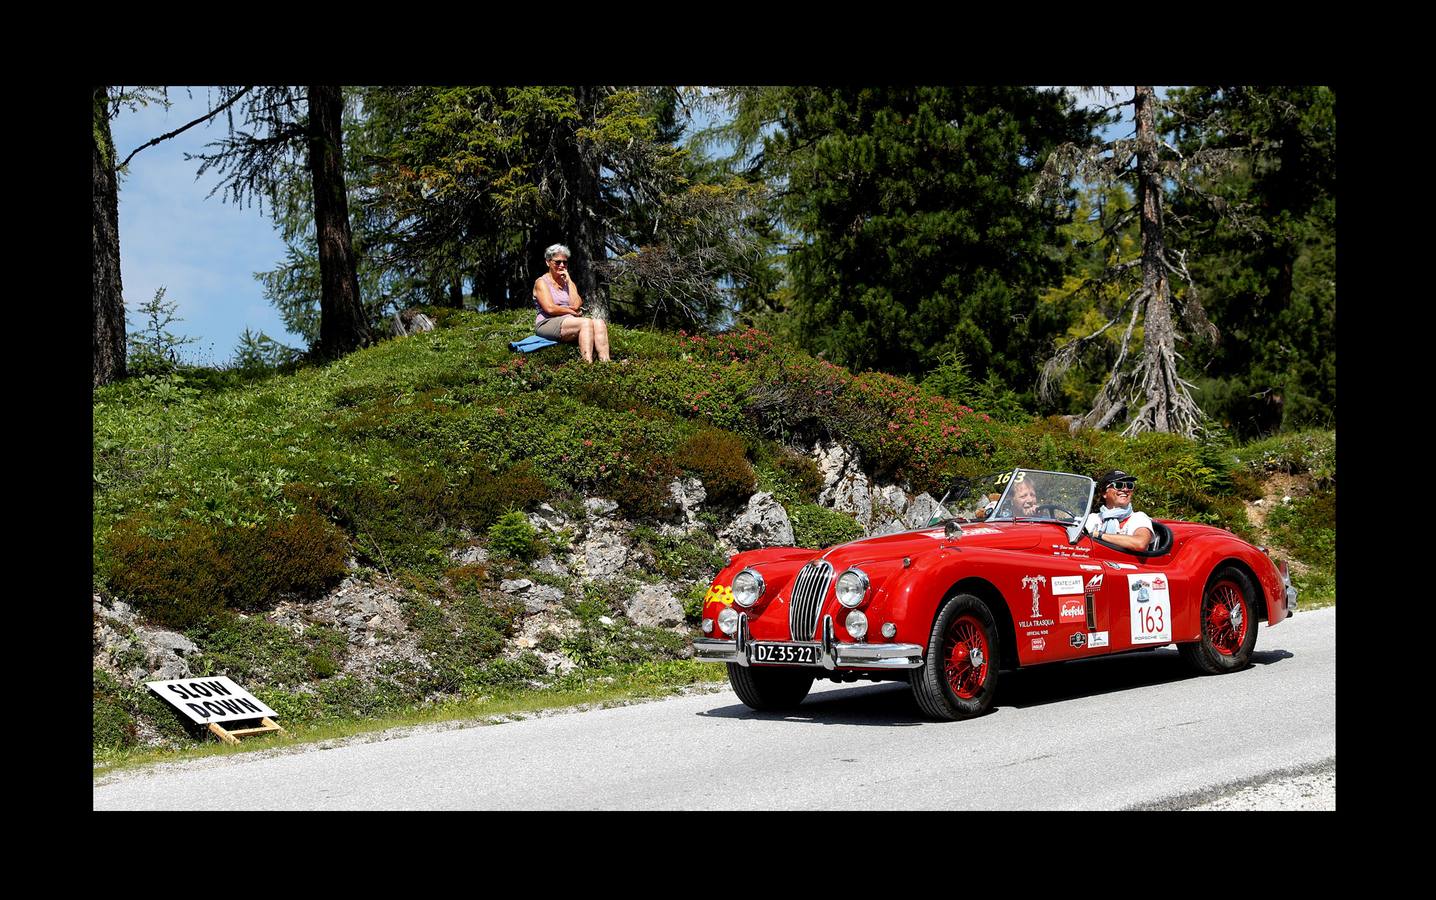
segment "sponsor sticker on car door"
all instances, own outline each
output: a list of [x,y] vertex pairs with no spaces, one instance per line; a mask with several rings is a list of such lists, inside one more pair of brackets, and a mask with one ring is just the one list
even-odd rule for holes
[[1171,608],[1168,582],[1166,576],[1161,574],[1128,575],[1131,616],[1131,641],[1134,645],[1170,643],[1172,639],[1171,630]]

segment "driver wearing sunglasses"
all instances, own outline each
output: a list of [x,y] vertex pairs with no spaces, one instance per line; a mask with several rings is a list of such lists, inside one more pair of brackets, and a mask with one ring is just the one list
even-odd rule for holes
[[1088,534],[1101,537],[1103,541],[1123,549],[1146,551],[1150,545],[1154,532],[1151,518],[1146,514],[1132,510],[1132,503],[1136,487],[1136,478],[1119,470],[1113,470],[1104,474],[1098,481],[1101,506],[1087,517],[1084,527]]

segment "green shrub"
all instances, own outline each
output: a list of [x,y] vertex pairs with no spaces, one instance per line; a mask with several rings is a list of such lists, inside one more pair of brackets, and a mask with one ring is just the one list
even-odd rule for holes
[[92,746],[97,749],[102,748],[116,749],[133,745],[137,737],[137,726],[134,718],[126,707],[121,686],[107,673],[98,669],[93,669]]
[[787,443],[807,443],[843,435],[846,430],[843,423],[844,401],[854,378],[844,370],[827,362],[802,355],[793,354],[773,357],[759,365],[757,379],[748,394],[744,409],[745,417],[757,423],[760,433]]
[[503,515],[487,531],[490,549],[495,553],[518,560],[528,561],[533,559],[538,551],[537,534],[523,512],[513,511]]
[[428,656],[431,666],[428,670],[410,670],[395,679],[411,695],[422,696],[432,692],[456,693],[468,685],[482,684],[481,668],[484,662],[498,655],[507,640],[515,631],[524,611],[522,603],[508,596],[489,591],[446,592],[437,582],[416,576],[404,579],[413,592],[400,601],[410,628],[417,632],[419,646]]
[[705,599],[710,582],[706,580],[692,584],[682,596],[681,600],[686,620],[691,623],[697,623],[701,617]]
[[1267,524],[1276,543],[1292,552],[1299,560],[1310,565],[1331,568],[1335,567],[1336,551],[1336,496],[1333,490],[1295,499],[1289,504],[1277,506],[1268,515]]
[[816,462],[809,456],[781,448],[772,458],[772,463],[776,471],[792,488],[796,499],[805,502],[815,502],[824,485],[822,474]]
[[598,670],[612,669],[617,666],[643,663],[654,660],[680,658],[687,646],[687,639],[682,635],[663,629],[642,627],[620,622],[608,627],[595,622],[562,641],[563,651],[581,667]]
[[706,502],[720,506],[733,506],[746,502],[756,488],[756,478],[752,467],[746,458],[744,444],[741,438],[730,432],[712,428],[701,428],[681,443],[675,455],[677,464],[702,479],[706,494]]
[[927,372],[920,385],[922,391],[927,394],[942,396],[960,403],[970,403],[977,383],[971,374],[965,358],[960,352],[950,350],[941,355],[939,365]]
[[235,610],[254,611],[270,607],[283,595],[315,596],[342,578],[347,544],[343,534],[311,508],[289,518],[254,526],[213,526],[181,521],[173,536],[164,536],[148,517],[138,516],[121,521],[110,533],[107,543],[107,582],[116,594],[133,603],[136,609],[156,624],[185,629],[209,617]]
[[311,653],[306,658],[311,670],[316,678],[322,679],[331,677],[337,673],[339,665],[332,657],[321,653]]
[[508,510],[523,509],[547,499],[551,491],[531,461],[523,460],[494,475],[477,466],[458,479],[451,489],[450,498],[441,508],[452,517],[475,529],[484,528],[496,521]]
[[475,681],[476,686],[517,688],[525,686],[528,681],[543,677],[547,672],[544,662],[534,653],[526,651],[515,659],[498,658],[485,663],[478,671],[478,675]]
[[1278,472],[1295,475],[1310,474],[1318,486],[1326,487],[1335,483],[1335,431],[1314,431],[1283,434],[1246,445],[1234,451],[1240,462],[1258,472]]
[[630,536],[637,550],[647,554],[652,560],[651,568],[654,573],[670,580],[711,579],[724,564],[725,558],[711,538],[701,531],[697,531],[687,536],[667,536],[661,535],[649,528],[641,526],[635,528]]
[[212,619],[185,632],[204,652],[195,665],[197,676],[227,675],[240,683],[293,686],[309,682],[313,677],[328,678],[338,671],[339,663],[347,649],[347,640],[341,632],[325,626],[311,626],[300,636],[286,626],[268,622],[259,616]]
[[488,574],[487,568],[482,563],[475,563],[454,567],[445,572],[445,576],[456,588],[469,592],[474,592],[482,588],[486,581]]
[[670,518],[677,507],[668,487],[680,474],[678,466],[665,455],[635,447],[625,467],[616,470],[601,485],[602,492],[615,502],[628,518],[639,520],[658,520]]
[[788,510],[793,527],[796,546],[822,548],[850,541],[862,536],[864,530],[850,515],[813,504],[799,504]]
[[121,683],[105,671],[93,668],[92,747],[96,752],[113,751],[133,746],[138,743],[140,723],[144,724],[165,740],[182,743],[192,740],[188,721],[143,685],[128,686]]

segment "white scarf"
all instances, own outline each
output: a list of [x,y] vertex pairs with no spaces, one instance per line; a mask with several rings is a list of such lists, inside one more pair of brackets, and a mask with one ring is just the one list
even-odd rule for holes
[[1120,532],[1121,521],[1129,517],[1133,512],[1130,505],[1124,507],[1110,508],[1103,504],[1099,512],[1102,528],[1102,533],[1111,534]]

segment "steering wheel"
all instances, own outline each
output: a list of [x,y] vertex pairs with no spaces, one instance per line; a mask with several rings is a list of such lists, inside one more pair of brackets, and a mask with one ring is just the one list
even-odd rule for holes
[[1048,511],[1053,517],[1062,518],[1069,522],[1076,521],[1076,515],[1069,510],[1055,503],[1044,503],[1038,505],[1036,510],[1039,514]]

